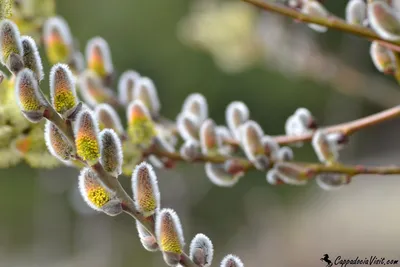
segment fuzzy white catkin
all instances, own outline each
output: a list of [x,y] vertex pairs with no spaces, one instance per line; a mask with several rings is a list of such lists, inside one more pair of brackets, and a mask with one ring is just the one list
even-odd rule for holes
[[139,77],[137,83],[136,81],[133,91],[134,89],[134,99],[137,99],[142,100],[145,105],[146,105],[150,112],[153,116],[157,116],[158,115],[161,108],[161,106],[157,91],[157,90],[154,83],[150,78],[146,77]]
[[357,25],[363,25],[364,22],[367,18],[367,6],[364,0],[351,0],[346,4],[345,16],[347,23]]
[[213,245],[211,241],[206,235],[199,233],[192,240],[190,246],[190,257],[194,262],[196,264],[200,266],[207,267],[211,265],[213,257],[214,252]]
[[249,118],[250,114],[248,107],[242,102],[238,101],[234,101],[227,106],[225,113],[225,117],[226,123],[231,132],[233,136],[237,141],[241,141],[240,131],[239,129],[242,124],[246,122]]
[[197,93],[196,93],[189,95],[185,100],[182,107],[182,113],[186,113],[187,112],[193,114],[196,119],[197,119],[198,123],[201,123],[208,118],[208,106],[206,98],[201,94]]
[[205,164],[205,171],[207,176],[210,180],[210,181],[216,185],[223,187],[231,187],[235,185],[239,180],[239,178],[243,175],[233,175],[226,172],[224,164],[215,164],[209,162]]
[[[315,0],[309,0],[304,2],[301,11],[304,14],[312,16],[321,17],[325,17],[325,18],[329,16],[328,12],[322,4]],[[312,29],[318,32],[326,32],[328,28],[327,27],[316,24],[311,24],[311,23],[307,25]]]
[[235,255],[230,254],[226,256],[225,256],[222,261],[220,267],[244,267],[244,265],[240,258]]
[[191,113],[181,113],[177,118],[177,125],[178,131],[181,137],[186,141],[198,142],[199,138],[199,129],[200,129],[195,116]]
[[105,129],[100,132],[99,140],[100,138],[100,162],[105,170],[111,174],[115,177],[117,177],[122,173],[123,155],[121,141],[117,134],[116,134],[114,130],[110,129]]
[[[140,74],[132,70],[128,70],[123,73],[120,78],[118,84],[118,92],[119,100],[123,105],[127,105],[132,101],[134,100],[134,87],[135,85],[138,81],[140,77]],[[132,87],[129,86],[132,85]]]
[[[370,25],[377,34],[384,39],[392,41],[396,41],[400,40],[400,21],[398,16],[385,1],[374,1],[368,4],[367,12],[369,20]],[[395,25],[391,24],[395,22]]]
[[[137,165],[132,175],[132,186],[133,196],[135,204],[137,210],[141,212],[146,216],[150,216],[160,208],[160,193],[158,185],[157,177],[151,165],[145,162],[140,163],[142,164]],[[148,210],[150,208],[142,205],[146,204],[150,202],[154,202],[155,209]]]
[[30,68],[35,74],[39,82],[44,78],[43,66],[42,63],[38,50],[37,46],[34,40],[29,36],[22,36],[21,39],[23,50],[23,59],[25,67]]

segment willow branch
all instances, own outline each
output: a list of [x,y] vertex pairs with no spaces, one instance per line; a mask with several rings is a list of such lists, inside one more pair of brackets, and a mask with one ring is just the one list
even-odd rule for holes
[[[400,117],[400,106],[397,106],[383,111],[363,118],[348,122],[323,128],[321,129],[328,133],[339,132],[347,136],[349,136],[362,129],[379,124],[384,122],[395,118]],[[315,133],[311,132],[302,135],[296,136],[291,136],[283,135],[274,137],[276,141],[280,144],[289,144],[299,142],[310,141]]]
[[342,164],[328,166],[330,165],[315,164],[307,163],[302,163],[302,167],[306,169],[308,174],[315,175],[325,173],[347,174],[351,176],[363,174],[386,175],[393,175],[400,174],[400,166],[387,166],[371,167],[360,165],[353,166],[347,165],[340,165]]
[[323,17],[319,17],[307,15],[300,12],[296,10],[280,4],[271,3],[259,0],[241,0],[251,4],[267,11],[273,12],[284,16],[289,17],[301,22],[308,23],[316,24],[327,27],[333,29],[339,30],[347,33],[365,38],[371,41],[375,40],[380,42],[380,44],[384,45],[393,50],[400,51],[400,42],[389,41],[384,39],[379,36],[373,31],[365,27],[354,25],[349,24],[345,21],[337,17],[333,16],[327,18]]
[[[145,218],[135,207],[134,202],[121,185],[116,177],[113,176],[106,172],[103,167],[99,162],[93,165],[88,164],[85,160],[79,160],[95,172],[101,181],[106,187],[115,192],[116,196],[122,201],[123,211],[141,223],[144,228],[152,235],[155,237],[155,226],[154,221],[150,221]],[[71,126],[71,124],[61,118],[59,114],[50,106],[45,112],[45,117],[57,126],[64,134],[67,138],[69,142],[75,146],[75,140],[73,132]],[[198,267],[189,257],[187,254],[183,253],[181,255],[181,260],[180,264],[186,267]]]

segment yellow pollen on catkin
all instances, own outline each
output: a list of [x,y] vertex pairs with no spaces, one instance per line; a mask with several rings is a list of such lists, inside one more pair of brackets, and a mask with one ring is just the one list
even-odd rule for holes
[[65,89],[58,89],[54,97],[54,107],[58,113],[63,113],[71,109],[76,106],[76,99],[72,91]]
[[46,41],[47,41],[47,55],[51,63],[54,64],[61,62],[67,62],[69,58],[70,54],[69,48],[64,42],[61,36],[57,31],[53,30],[52,34],[49,37]]
[[110,197],[107,191],[102,187],[94,187],[96,188],[91,188],[87,190],[87,194],[88,198],[96,207],[100,208],[106,204],[110,199]]
[[101,77],[105,77],[107,73],[106,74],[106,70],[103,57],[99,48],[97,47],[93,49],[92,55],[88,63],[88,67]]
[[85,134],[80,133],[82,134],[78,134],[75,143],[76,141],[76,147],[78,155],[84,159],[85,160],[92,161],[96,161],[100,156],[99,145],[97,140],[95,137]]
[[179,237],[175,231],[175,228],[171,218],[166,218],[170,216],[171,215],[165,215],[161,227],[160,248],[165,252],[177,253],[178,254],[182,253],[182,250]]

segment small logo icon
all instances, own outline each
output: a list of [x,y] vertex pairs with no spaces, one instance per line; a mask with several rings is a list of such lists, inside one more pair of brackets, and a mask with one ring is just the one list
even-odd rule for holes
[[332,262],[329,258],[329,255],[328,254],[324,254],[323,256],[324,257],[319,260],[326,262],[327,263],[326,267],[330,267],[332,266]]

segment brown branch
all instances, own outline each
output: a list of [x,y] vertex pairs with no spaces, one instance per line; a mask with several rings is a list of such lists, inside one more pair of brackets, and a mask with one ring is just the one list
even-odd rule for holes
[[[321,129],[329,133],[338,132],[348,136],[362,129],[372,126],[376,125],[394,118],[400,117],[400,105],[395,107],[391,108],[375,114],[359,119],[353,121],[331,126],[323,128]],[[278,136],[274,136],[275,141],[276,141],[280,144],[289,144],[299,142],[310,141],[315,133],[311,132],[309,133],[297,136],[290,136],[284,135]]]
[[337,164],[339,165],[331,165],[331,166],[319,164],[305,163],[301,163],[303,167],[307,170],[309,174],[315,175],[323,173],[328,173],[347,174],[352,176],[357,175],[363,174],[386,175],[393,175],[400,174],[400,166],[389,166],[371,167],[360,165],[353,166],[345,165]]
[[380,42],[380,44],[384,45],[393,50],[400,51],[400,42],[389,41],[384,39],[379,36],[373,31],[365,27],[354,25],[349,24],[345,21],[335,16],[331,16],[327,18],[307,15],[281,4],[277,4],[263,1],[259,0],[241,0],[251,4],[267,11],[277,13],[284,16],[289,17],[301,22],[308,23],[316,24],[349,33],[358,36],[363,37],[369,40],[375,40]]

